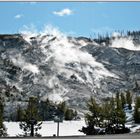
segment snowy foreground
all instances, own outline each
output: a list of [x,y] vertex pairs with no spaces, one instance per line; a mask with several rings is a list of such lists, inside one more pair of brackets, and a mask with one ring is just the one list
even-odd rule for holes
[[[85,126],[85,121],[83,120],[79,120],[81,121],[63,121],[63,123],[60,123],[59,132],[59,136],[70,136],[83,135],[85,134],[78,131],[78,130],[82,128],[82,126]],[[39,131],[38,132],[43,136],[52,136],[57,134],[57,123],[56,123],[52,121],[44,121],[42,125],[42,129]],[[12,136],[17,136],[18,134],[22,134],[23,132],[19,127],[19,123],[17,122],[4,122],[5,126],[6,126],[8,135],[9,137]]]
[[[59,132],[59,136],[74,136],[78,135],[82,136],[82,135],[84,136],[85,134],[81,132],[77,131],[80,129],[84,126],[86,126],[85,121],[83,120],[79,120],[81,121],[63,121],[63,123],[60,123]],[[41,135],[42,136],[52,136],[57,134],[57,123],[56,123],[52,121],[44,121],[42,125],[42,129],[38,131]],[[19,122],[4,122],[5,125],[7,129],[8,136],[10,137],[14,137],[20,135],[18,134],[23,134],[23,132],[19,127]],[[129,124],[129,123],[125,125],[130,128],[131,132],[131,133],[140,132],[140,125],[131,123]]]

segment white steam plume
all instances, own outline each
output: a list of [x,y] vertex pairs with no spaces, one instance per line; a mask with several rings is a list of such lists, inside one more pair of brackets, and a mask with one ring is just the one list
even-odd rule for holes
[[117,33],[115,36],[115,39],[111,41],[111,43],[110,47],[117,48],[124,48],[130,50],[139,51],[140,50],[140,46],[138,46],[134,45],[133,40],[133,38],[131,37],[118,37]]
[[[107,77],[118,77],[114,74],[108,71],[104,66],[104,65],[96,61],[96,60],[92,55],[85,51],[81,50],[81,46],[87,45],[89,43],[88,40],[81,39],[80,42],[78,39],[74,38],[69,38],[66,33],[62,33],[59,29],[54,27],[50,25],[47,25],[43,30],[38,32],[34,27],[33,25],[30,29],[30,27],[25,26],[25,30],[22,31],[22,34],[25,40],[29,42],[32,46],[32,47],[33,48],[29,50],[36,52],[40,51],[44,54],[39,65],[44,65],[50,68],[50,76],[46,75],[45,70],[41,71],[40,75],[36,76],[34,80],[34,83],[38,83],[39,80],[39,84],[47,86],[50,90],[52,95],[49,96],[50,93],[43,95],[42,99],[48,98],[48,97],[55,102],[62,101],[62,97],[64,97],[63,95],[68,93],[69,87],[65,87],[61,82],[57,76],[60,75],[64,78],[71,79],[69,78],[73,75],[75,76],[77,81],[88,86],[89,84],[92,89],[93,89],[97,87],[97,85],[100,89],[101,84],[100,82],[102,78]],[[26,62],[21,55],[12,58],[12,61],[23,69],[29,70],[34,73],[40,73],[39,69],[36,65]],[[95,46],[95,42],[90,42],[90,44],[94,44]],[[68,64],[73,64],[76,66],[70,67],[72,66]],[[42,73],[44,73],[44,74],[43,78],[41,77]],[[32,45],[33,41],[37,44]],[[96,83],[96,87],[92,84]],[[33,40],[30,38],[34,37]]]
[[23,57],[19,54],[16,56],[10,56],[13,63],[17,66],[19,66],[23,71],[25,69],[32,72],[32,73],[37,74],[39,73],[39,70],[37,66],[32,64],[25,61]]
[[[61,33],[59,30],[51,26],[47,26],[45,32],[49,34],[50,33],[57,37],[51,44],[50,48],[49,48],[51,52],[51,57],[53,57],[55,61],[55,65],[57,66],[58,70],[58,71],[67,73],[69,75],[67,70],[65,68],[65,64],[68,63],[76,63],[83,64],[87,65],[87,64],[94,68],[97,67],[101,68],[99,69],[98,69],[97,73],[102,75],[109,76],[113,76],[114,78],[114,75],[110,73],[110,72],[106,70],[102,64],[96,61],[92,55],[87,52],[80,50],[78,46],[69,41],[69,40],[66,35],[66,34]],[[45,41],[46,42],[48,42],[44,40],[42,43],[43,45]],[[71,72],[70,73],[71,75]]]
[[[59,29],[54,27],[51,25],[47,25],[43,30],[43,31],[38,32],[38,35],[37,40],[41,42],[40,47],[42,50],[42,51],[46,56],[46,61],[49,61],[52,57],[56,70],[57,68],[57,72],[61,73],[65,73],[68,77],[74,72],[65,68],[67,67],[64,65],[67,63],[77,63],[86,65],[90,65],[93,69],[96,68],[98,68],[97,72],[96,70],[97,75],[101,75],[98,77],[106,76],[110,76],[114,77],[114,75],[108,71],[104,67],[101,63],[97,62],[92,55],[87,52],[80,50],[81,44],[77,45],[69,40],[69,39],[66,34],[63,33],[59,31]],[[30,32],[29,37],[27,37],[28,35],[27,33],[26,36],[27,38],[32,37],[31,36],[31,32]],[[33,36],[35,35],[36,31],[37,30],[33,31]],[[50,42],[49,42],[52,38],[54,40]],[[49,48],[45,48],[48,44]],[[77,41],[77,40],[73,38],[73,40]],[[85,42],[82,42],[82,44],[85,44]],[[49,35],[45,37],[44,37],[45,35]],[[26,33],[26,31],[23,32]]]

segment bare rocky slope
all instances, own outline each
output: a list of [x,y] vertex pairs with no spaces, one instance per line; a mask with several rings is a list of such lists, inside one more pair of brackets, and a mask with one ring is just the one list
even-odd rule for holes
[[[108,43],[102,42],[103,43],[98,43],[91,39],[83,37],[67,37],[62,34],[58,36],[48,34],[31,36],[23,34],[13,34],[9,35],[0,35],[0,92],[1,96],[5,98],[5,110],[7,113],[12,112],[17,105],[25,106],[26,102],[30,96],[37,96],[40,100],[44,100],[48,98],[54,102],[65,101],[73,108],[80,110],[78,111],[86,110],[86,103],[90,96],[94,96],[99,102],[113,95],[118,91],[124,91],[127,89],[134,90],[136,81],[139,85],[140,79],[140,60],[139,37],[132,38],[125,36],[126,37],[121,37],[110,38]],[[117,38],[119,43],[120,40],[127,40],[123,42],[124,44],[129,41],[128,46],[133,44],[133,50],[120,45],[116,44],[116,48],[114,44],[113,44],[116,39]]]

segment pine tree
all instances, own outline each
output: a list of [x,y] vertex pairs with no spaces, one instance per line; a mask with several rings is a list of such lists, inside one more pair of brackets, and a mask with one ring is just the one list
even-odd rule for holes
[[110,124],[112,115],[112,104],[111,106],[110,101],[105,101],[105,103],[103,103],[102,108],[101,112],[102,110],[102,120],[105,120],[104,124],[103,122],[104,127],[106,127]]
[[52,119],[52,117],[53,113],[50,111],[51,105],[50,101],[48,100],[50,99],[46,99],[46,101],[41,101],[40,103],[39,110],[39,114],[41,118],[40,119],[44,121]]
[[132,95],[130,91],[127,91],[126,94],[126,101],[128,105],[128,108],[131,109],[132,109],[132,105],[131,107],[132,101]]
[[116,98],[116,107],[117,109],[120,108],[120,103],[121,105],[120,100],[120,94],[121,93],[117,92],[116,96],[115,100]]
[[128,133],[129,131],[130,130],[125,127],[125,123],[126,119],[124,110],[123,109],[122,104],[119,93],[117,93],[116,96],[115,100],[114,98],[111,99],[110,104],[111,108],[109,112],[109,117],[110,117],[108,125],[106,132],[109,133],[117,133],[115,134],[120,133]]
[[87,105],[89,111],[90,112],[85,115],[85,119],[86,121],[87,127],[84,127],[79,131],[85,133],[86,135],[90,135],[101,134],[96,128],[97,127],[105,128],[105,132],[102,132],[102,134],[106,134],[104,133],[111,134],[127,133],[131,131],[129,129],[125,127],[125,115],[124,111],[122,107],[121,99],[120,98],[119,93],[117,93],[115,98],[112,97],[110,100],[111,101],[105,101],[103,104],[99,105],[96,103],[95,99],[94,99],[91,97]]
[[126,119],[125,116],[125,112],[124,112],[122,107],[120,103],[119,105],[116,109],[116,125],[117,127],[121,125],[124,126],[125,124]]
[[[110,111],[110,117],[109,115],[111,124],[112,126],[115,122],[116,117],[115,106],[115,99],[112,97],[110,101],[111,110]],[[111,116],[112,116],[112,117],[111,118]]]
[[124,108],[125,103],[126,105],[126,100],[124,94],[125,93],[121,93],[121,100],[122,108]]
[[140,123],[140,97],[136,97],[135,107],[134,112],[134,119],[135,123]]
[[68,113],[70,113],[65,111],[67,111],[68,107],[67,107],[65,102],[62,102],[57,105],[56,106],[57,108],[55,116],[59,117],[61,121],[62,120],[66,118],[67,120],[66,116],[65,118],[66,113],[69,115]]
[[45,120],[45,117],[49,119],[52,117],[52,116],[49,111],[50,111],[51,103],[49,99],[47,98],[45,102],[45,108],[43,109],[44,115],[43,113],[44,117],[43,119]]
[[73,118],[76,119],[77,119],[77,116],[78,114],[76,110],[74,111],[73,112]]
[[77,115],[76,109],[75,111],[72,109],[71,109],[67,106],[65,100],[63,103],[62,101],[59,105],[58,103],[58,111],[57,115],[64,118],[66,120],[70,120],[74,119]]
[[116,113],[116,121],[117,127],[119,125],[123,125],[124,127],[125,121],[125,112],[123,110],[122,103],[120,98],[119,93],[117,93],[116,98],[116,111],[115,109]]
[[23,120],[23,114],[24,116],[23,111],[19,105],[17,108],[16,118],[16,122],[17,120],[18,122]]
[[[37,121],[39,120],[38,109],[37,110],[38,106],[38,100],[36,98],[32,97],[29,98],[29,102],[27,107],[28,108],[24,110],[24,113],[23,120],[20,124],[20,128],[23,129],[24,133],[23,137],[24,136],[33,136],[31,137],[35,136],[39,136],[41,135],[36,132],[40,129],[41,129],[41,126],[42,122]],[[35,130],[35,135],[34,133]]]
[[7,135],[6,129],[4,124],[3,123],[3,115],[4,107],[2,102],[3,102],[1,98],[0,99],[0,137],[6,137]]
[[116,114],[115,107],[116,109],[115,99],[112,97],[109,102],[108,105],[108,112],[106,108],[107,120],[107,124],[105,125],[106,129],[106,133],[108,134],[112,134],[115,133],[114,129],[113,128],[116,124]]
[[[91,97],[89,101],[87,106],[88,106],[89,111],[91,112],[91,116],[93,117],[93,122],[95,122],[95,126],[100,126],[100,119],[101,111],[100,113],[101,109],[97,103],[96,104],[96,100]],[[89,115],[90,115],[90,114],[89,113]]]
[[61,103],[58,105],[59,112],[60,111],[64,116],[66,112],[68,107],[66,106],[66,102],[65,101]]
[[73,118],[73,110],[71,109],[67,109],[65,113],[65,120],[72,120]]
[[87,108],[88,106],[89,113],[85,114],[85,116],[87,127],[83,127],[81,131],[80,129],[80,131],[88,135],[94,135],[98,133],[95,127],[96,126],[100,126],[101,122],[101,115],[100,117],[101,113],[101,109],[97,103],[96,102],[94,98],[93,100],[92,96],[87,104]]

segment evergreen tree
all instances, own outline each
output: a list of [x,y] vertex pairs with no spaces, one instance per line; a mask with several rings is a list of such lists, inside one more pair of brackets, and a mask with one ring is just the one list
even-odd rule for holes
[[58,105],[58,113],[59,111],[58,117],[60,113],[60,116],[63,116],[65,120],[70,120],[74,119],[77,115],[77,112],[72,109],[68,108],[68,106],[67,106],[65,101],[61,103]]
[[4,124],[3,123],[3,115],[4,107],[2,102],[3,102],[1,98],[0,99],[0,137],[6,137],[7,135],[6,129]]
[[58,109],[61,113],[62,111],[62,113],[64,116],[66,112],[68,107],[66,106],[66,102],[65,101],[61,103],[58,105]]
[[125,113],[123,109],[121,100],[118,92],[116,95],[116,96],[115,100],[114,98],[111,99],[110,104],[111,107],[108,114],[109,117],[108,126],[106,130],[106,133],[117,133],[115,134],[120,133],[128,133],[129,131],[130,130],[126,128],[125,125],[126,120]]
[[[69,108],[67,107],[65,102],[62,102],[60,103],[57,105],[56,104],[57,109],[55,115],[56,116],[60,118],[61,120],[65,119],[66,110]],[[69,115],[69,114],[68,113],[68,115]]]
[[16,117],[16,121],[18,121],[18,122],[23,120],[23,114],[24,116],[23,111],[19,105],[17,108]]
[[[41,135],[36,132],[40,129],[41,129],[41,126],[42,122],[37,121],[39,120],[38,109],[38,100],[36,98],[32,97],[29,98],[29,102],[27,107],[28,108],[24,110],[24,113],[23,120],[20,124],[20,128],[23,129],[24,133],[23,137],[24,136],[33,136],[31,137],[35,136],[39,136]],[[35,135],[34,133],[35,130]]]
[[[112,134],[127,133],[131,131],[129,129],[125,127],[125,114],[123,110],[122,105],[120,98],[119,93],[118,94],[117,92],[115,100],[113,97],[109,100],[111,101],[106,101],[101,105],[100,106],[96,103],[95,99],[94,99],[91,97],[87,105],[89,111],[90,112],[85,115],[85,119],[86,121],[87,127],[83,127],[80,131],[86,134],[87,135],[103,134],[107,133],[108,134]],[[101,132],[96,129],[96,127],[98,127],[105,128],[105,132]]]
[[121,93],[121,100],[122,108],[124,108],[125,103],[126,105],[126,100],[124,94],[125,93]]
[[116,96],[115,100],[116,98],[116,108],[119,109],[120,107],[120,103],[121,105],[120,100],[120,96],[119,92],[117,92]]
[[[100,126],[100,119],[101,115],[100,117],[101,113],[101,111],[100,113],[101,109],[97,103],[96,104],[96,100],[91,97],[87,105],[90,112],[91,112],[91,116],[93,117],[93,121],[95,125],[96,126]],[[87,114],[87,117],[89,115],[90,117],[90,114]]]
[[127,91],[126,94],[126,101],[128,105],[128,108],[131,109],[132,109],[132,105],[131,107],[132,101],[132,95],[130,91]]
[[80,129],[80,131],[88,135],[94,135],[98,133],[96,128],[94,127],[96,126],[100,126],[101,122],[100,121],[101,118],[100,113],[101,109],[97,103],[96,102],[94,98],[93,100],[92,96],[87,104],[87,108],[88,106],[89,114],[88,112],[85,116],[87,127],[83,127],[81,131]]
[[45,108],[43,110],[44,114],[43,112],[43,118],[44,116],[43,120],[46,120],[46,118],[49,120],[52,118],[53,112],[50,111],[51,105],[52,107],[50,100],[47,98],[45,102]]
[[103,103],[102,108],[101,112],[102,110],[102,120],[105,121],[103,124],[104,127],[108,127],[109,123],[110,124],[112,116],[113,118],[112,113],[112,103],[111,105],[110,101],[105,101],[105,103]]
[[53,119],[53,114],[52,109],[53,111],[51,103],[48,98],[47,100],[46,98],[46,101],[41,101],[39,107],[39,114],[41,118],[40,119],[44,121]]
[[67,109],[65,113],[65,120],[72,120],[74,116],[74,111],[71,109]]
[[106,111],[107,117],[107,122],[108,122],[106,126],[105,125],[106,129],[106,133],[111,134],[115,133],[114,127],[116,124],[116,114],[115,107],[116,109],[115,99],[112,97],[109,102],[108,105],[108,112],[106,109],[107,113]]
[[[110,107],[111,105],[110,113],[109,118],[110,116],[110,123],[111,125],[115,124],[116,115],[115,108],[115,99],[112,97],[110,101]],[[112,116],[112,117],[111,118],[111,116]]]
[[76,110],[73,112],[73,118],[76,119],[77,119],[77,116],[78,114]]
[[135,123],[140,123],[140,97],[136,97],[135,107],[134,112],[134,119]]
[[122,104],[119,93],[117,93],[116,98],[116,107],[115,111],[116,117],[116,124],[117,128],[119,125],[123,125],[124,127],[125,121],[125,113],[123,109]]
[[122,107],[121,102],[120,102],[117,107],[115,111],[116,113],[116,126],[118,127],[120,125],[124,126],[125,124],[125,118],[126,120],[125,116],[125,112],[124,112]]
[[65,120],[72,120],[72,111],[69,109],[67,109],[65,113]]

